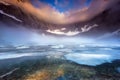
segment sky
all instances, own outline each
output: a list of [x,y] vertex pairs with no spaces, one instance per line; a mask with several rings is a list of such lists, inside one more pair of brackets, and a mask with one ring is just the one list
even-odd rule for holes
[[115,3],[120,0],[113,1],[115,0],[27,0],[26,2],[20,3],[22,2],[17,2],[17,0],[13,0],[9,1],[10,0],[3,0],[5,1],[13,4],[20,7],[26,11],[31,13],[40,19],[41,19],[47,22],[57,24],[69,24],[78,22],[82,22],[87,21],[93,18],[97,15],[101,13],[108,8],[112,6],[111,5],[115,4]]
[[[33,15],[31,16],[40,19],[40,24],[45,21],[47,23],[52,25],[48,26],[50,25],[45,26],[48,27],[41,33],[37,33],[33,31],[29,31],[28,29],[19,28],[13,29],[15,28],[9,28],[6,25],[7,29],[5,28],[1,28],[0,33],[4,39],[5,40],[11,41],[13,44],[16,40],[17,45],[20,42],[35,42],[33,41],[40,42],[41,39],[41,42],[50,38],[51,40],[51,42],[56,42],[60,39],[58,38],[56,38],[47,36],[45,35],[49,34],[53,36],[57,36],[55,35],[69,37],[80,36],[80,37],[76,39],[77,38],[70,39],[68,40],[75,41],[73,42],[82,40],[80,35],[85,33],[89,32],[94,29],[94,30],[99,29],[104,29],[104,25],[103,28],[98,28],[103,26],[100,26],[102,25],[95,23],[82,25],[77,25],[77,28],[75,24],[78,22],[80,23],[89,21],[90,20],[91,20],[109,8],[113,7],[119,0],[24,0],[26,1],[22,0],[23,2],[20,2],[21,0],[0,0],[0,4],[1,2],[8,6],[12,4],[18,7],[26,13],[29,13]],[[24,20],[22,20],[23,17],[21,18],[17,16],[15,16],[19,14],[14,15],[9,13],[9,9],[8,11],[2,10],[0,10],[0,14],[1,14],[21,23],[24,23]],[[103,34],[102,36],[98,37],[98,39],[105,38],[103,37],[114,35],[119,33],[120,31],[119,29],[117,30],[112,31],[112,29],[111,28],[112,33]],[[62,27],[58,25],[69,25],[71,26],[72,23],[74,28],[68,26]],[[102,31],[98,30],[98,31],[91,32],[91,34],[98,34],[93,32],[99,32],[100,34]],[[58,28],[52,24],[54,24],[60,27]],[[108,27],[105,27],[106,31],[108,31]],[[37,25],[37,27],[41,27],[41,25]],[[49,28],[50,26],[54,27],[56,28]],[[65,41],[69,39],[64,39],[63,42]],[[16,26],[19,27],[25,27],[23,26]],[[36,24],[37,21],[34,23],[32,24]],[[29,18],[32,19],[34,19],[33,18]],[[39,28],[39,29],[43,30],[40,28]],[[23,40],[26,39],[25,41]],[[27,23],[29,23],[28,21]],[[81,40],[78,40],[79,39]]]
[[42,0],[34,1],[32,0],[31,2],[34,7],[40,11],[37,13],[41,14],[38,16],[43,18],[41,19],[44,19],[46,21],[57,24],[68,24],[78,22],[83,22],[91,19],[105,10],[116,2],[119,0],[114,1],[112,0]]
[[[82,1],[76,0],[39,0],[39,1],[47,4],[50,5],[60,12],[65,12],[73,8],[75,8],[77,2],[79,2],[81,3],[77,6],[82,7],[83,5],[84,4],[85,6],[89,6],[92,1],[93,0],[80,0]],[[83,3],[83,2],[84,2],[84,3]]]

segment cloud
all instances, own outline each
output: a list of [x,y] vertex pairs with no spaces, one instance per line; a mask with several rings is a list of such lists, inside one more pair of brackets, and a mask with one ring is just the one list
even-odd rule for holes
[[17,21],[21,22],[23,21],[19,19],[12,15],[8,14],[1,10],[0,9],[0,13],[9,17]]
[[97,38],[97,40],[102,39],[108,38],[119,34],[120,30],[119,28],[118,30],[117,30],[113,32],[104,34],[104,35]]
[[74,36],[80,33],[79,31],[72,31],[64,32],[60,30],[56,29],[57,30],[46,30],[46,32],[59,35],[72,36]]
[[91,29],[97,27],[99,25],[95,24],[91,26],[86,25],[80,29],[82,30],[80,31],[76,31],[78,30],[65,32],[63,31],[67,29],[65,28],[60,29],[50,30],[51,29],[46,30],[46,32],[58,35],[72,36],[78,35],[78,34],[90,31]]
[[58,0],[55,0],[55,5],[58,5]]
[[87,21],[93,18],[104,11],[105,10],[110,7],[112,6],[110,5],[113,5],[119,1],[117,0],[116,1],[112,0],[107,1],[101,0],[93,0],[90,5],[90,6],[82,8],[83,9],[78,10],[74,10],[70,12],[69,13],[69,14],[66,19],[67,22],[68,20],[68,23],[78,22],[82,22]]
[[7,3],[6,2],[1,0],[0,3],[1,3],[5,5],[11,5]]
[[99,27],[97,26],[99,25],[95,24],[91,26],[85,25],[85,26],[81,28],[81,32],[86,32],[92,29],[92,28]]
[[[33,0],[35,1],[30,0],[23,3],[21,2],[16,1],[18,0],[2,0],[4,1],[15,5],[19,7],[27,12],[32,14],[40,19],[51,23],[58,24],[68,24],[72,23],[79,22],[87,21],[91,19],[102,12],[109,7],[114,4],[118,1],[120,0],[113,1],[115,0],[106,0],[108,1],[102,0],[93,0],[90,5],[91,6],[86,6],[81,9],[82,8],[75,10],[77,9],[74,9],[67,11],[63,13],[60,12],[53,7],[47,4],[43,3],[38,0]],[[85,0],[81,0],[83,1],[81,3],[84,4]],[[58,4],[58,1],[56,0],[56,2],[54,3]],[[80,3],[77,3],[77,5],[80,4]],[[37,8],[36,6],[37,4]],[[76,6],[76,3],[75,4]]]

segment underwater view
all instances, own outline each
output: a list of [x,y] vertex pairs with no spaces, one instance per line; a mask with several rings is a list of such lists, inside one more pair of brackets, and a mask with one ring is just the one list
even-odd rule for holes
[[0,0],[0,80],[120,80],[120,0]]
[[0,52],[0,76],[1,79],[0,80],[119,80],[120,78],[120,46],[111,46],[113,47],[106,46],[102,46],[78,45],[44,45],[40,46],[23,46],[13,47],[15,46],[7,47],[1,47]]

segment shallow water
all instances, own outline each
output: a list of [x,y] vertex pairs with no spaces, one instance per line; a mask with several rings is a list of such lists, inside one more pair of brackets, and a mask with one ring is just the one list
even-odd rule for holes
[[18,58],[28,56],[26,57],[35,56],[42,56],[51,57],[60,58],[64,58],[71,61],[75,62],[79,64],[89,65],[94,66],[99,65],[106,62],[110,62],[117,59],[120,59],[120,47],[112,46],[114,47],[102,46],[104,47],[100,46],[101,47],[97,46],[87,46],[71,45],[72,46],[64,45],[53,45],[49,46],[45,45],[47,46],[38,46],[26,47],[28,48],[24,47],[20,48],[19,49],[15,47],[16,48],[12,48],[12,50],[8,48],[7,48],[6,52],[4,49],[3,53],[1,49],[0,54],[0,60],[10,59],[14,58]]
[[72,53],[68,54],[65,55],[66,59],[69,60],[70,60],[79,64],[91,65],[94,66],[99,65],[106,62],[110,62],[117,59],[120,59],[120,50],[116,48],[119,48],[117,47],[83,47],[85,48],[80,49],[82,48],[78,49],[76,49],[74,53],[74,49]]

